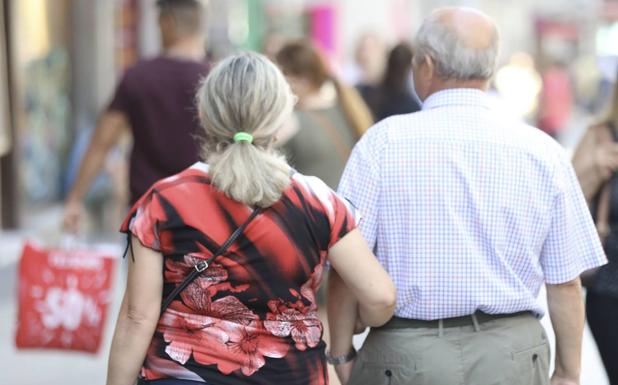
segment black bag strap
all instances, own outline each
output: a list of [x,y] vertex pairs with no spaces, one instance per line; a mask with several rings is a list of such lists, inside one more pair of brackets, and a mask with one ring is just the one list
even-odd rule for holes
[[165,299],[161,308],[161,315],[166,310],[174,299],[191,283],[204,271],[205,271],[214,260],[225,252],[245,230],[248,226],[257,216],[261,212],[261,208],[256,208],[252,213],[247,220],[232,233],[232,234],[219,248],[208,260],[198,262],[187,276]]

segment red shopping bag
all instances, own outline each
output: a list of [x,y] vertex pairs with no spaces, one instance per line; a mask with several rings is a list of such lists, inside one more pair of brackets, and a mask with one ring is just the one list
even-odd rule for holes
[[83,351],[94,353],[99,349],[108,306],[111,299],[111,284],[115,263],[115,257],[97,251],[72,249],[46,249],[26,241],[19,265],[18,316],[18,324],[16,336],[16,344],[18,348],[46,348]]

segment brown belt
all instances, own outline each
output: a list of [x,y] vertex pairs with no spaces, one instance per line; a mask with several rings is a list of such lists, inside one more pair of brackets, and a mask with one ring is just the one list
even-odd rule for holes
[[401,318],[395,316],[384,325],[374,329],[381,330],[415,328],[444,328],[470,326],[475,324],[475,319],[480,324],[498,319],[518,317],[525,315],[533,316],[531,312],[525,311],[511,314],[489,314],[481,312],[477,312],[473,315],[442,319],[443,320],[421,320]]

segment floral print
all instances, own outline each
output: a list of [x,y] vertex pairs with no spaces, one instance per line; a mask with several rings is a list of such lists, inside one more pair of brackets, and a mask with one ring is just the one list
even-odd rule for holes
[[[354,217],[345,204],[320,181],[297,175],[279,202],[262,212],[230,248],[214,262],[171,303],[160,319],[141,372],[143,379],[180,378],[220,385],[276,383],[316,385],[327,384],[324,361],[324,344],[321,340],[323,328],[317,314],[316,292],[320,285],[328,248],[356,226]],[[164,298],[187,276],[198,262],[207,259],[251,213],[248,208],[226,197],[212,186],[206,170],[191,168],[176,176],[158,183],[135,204],[121,229],[137,236],[144,245],[159,251],[164,255]]]

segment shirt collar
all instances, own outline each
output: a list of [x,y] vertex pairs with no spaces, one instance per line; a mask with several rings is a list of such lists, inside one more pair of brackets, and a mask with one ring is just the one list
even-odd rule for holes
[[428,97],[423,104],[422,109],[425,110],[442,107],[451,106],[477,106],[487,108],[489,108],[489,102],[486,93],[478,89],[468,88],[457,88],[453,89],[448,89],[436,92]]

